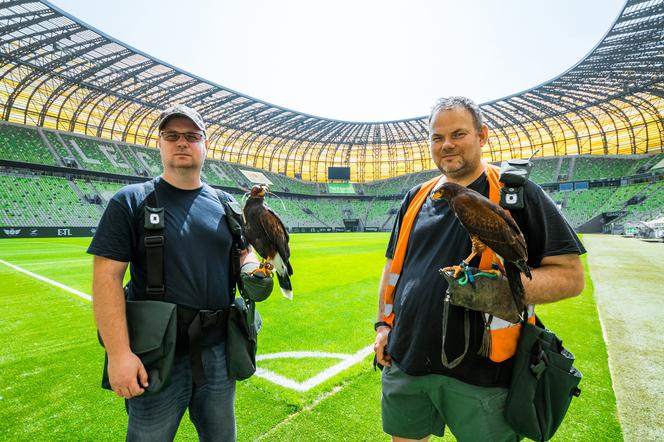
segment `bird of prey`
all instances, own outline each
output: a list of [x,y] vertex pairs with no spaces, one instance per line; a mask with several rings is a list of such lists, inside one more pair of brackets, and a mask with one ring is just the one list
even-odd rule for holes
[[256,272],[271,276],[271,268],[276,272],[279,284],[283,295],[291,300],[293,295],[290,276],[294,273],[290,261],[289,234],[279,216],[265,203],[264,198],[268,189],[266,185],[253,185],[243,210],[245,221],[245,237],[264,261]]
[[437,200],[443,199],[447,200],[453,212],[468,232],[471,240],[472,246],[471,254],[457,266],[447,267],[443,271],[454,270],[455,278],[461,270],[469,264],[472,258],[483,253],[487,246],[502,259],[505,272],[518,311],[522,312],[525,303],[524,298],[524,290],[521,278],[521,273],[532,279],[527,261],[528,257],[525,239],[519,227],[509,214],[501,207],[479,193],[473,190],[455,183],[446,182],[432,193],[432,199]]

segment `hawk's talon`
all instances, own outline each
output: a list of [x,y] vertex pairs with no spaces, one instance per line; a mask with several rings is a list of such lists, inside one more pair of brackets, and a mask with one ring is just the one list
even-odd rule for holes
[[271,263],[267,262],[262,262],[257,269],[256,269],[249,273],[250,276],[252,276],[260,278],[272,277],[272,271],[274,267]]
[[453,272],[453,278],[456,279],[460,273],[464,272],[466,270],[462,267],[457,265],[458,266],[453,266],[447,267],[440,269],[444,272]]

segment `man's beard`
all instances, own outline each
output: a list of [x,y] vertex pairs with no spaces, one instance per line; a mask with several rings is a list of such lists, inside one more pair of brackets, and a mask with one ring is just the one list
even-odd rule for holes
[[179,170],[183,172],[190,170],[197,170],[201,169],[202,164],[197,164],[193,161],[188,161],[190,162],[185,163],[176,159],[172,159],[169,165],[171,170]]

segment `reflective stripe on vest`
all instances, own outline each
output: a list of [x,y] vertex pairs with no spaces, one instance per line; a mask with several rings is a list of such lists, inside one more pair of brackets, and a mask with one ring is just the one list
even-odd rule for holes
[[[441,177],[436,177],[424,183],[410,203],[402,220],[397,241],[383,300],[384,304],[384,311],[383,320],[394,327],[394,320],[393,303],[396,286],[404,263],[410,232],[417,216],[424,202]],[[521,327],[520,323],[514,324],[494,316],[490,324],[491,336],[491,346],[490,359],[495,362],[501,362],[511,357],[515,354]],[[483,163],[489,186],[489,199],[498,205],[500,201],[500,189],[503,185],[499,180],[499,167]],[[494,262],[502,268],[502,263],[499,258],[488,246],[481,256],[479,270],[491,270]],[[535,324],[534,306],[528,306],[528,322]],[[486,322],[490,316],[484,312]]]
[[440,178],[436,177],[423,184],[409,205],[404,216],[400,227],[397,241],[383,298],[384,303],[383,320],[391,326],[393,326],[394,321],[393,302],[395,290],[403,265],[410,233],[415,219],[424,202]]

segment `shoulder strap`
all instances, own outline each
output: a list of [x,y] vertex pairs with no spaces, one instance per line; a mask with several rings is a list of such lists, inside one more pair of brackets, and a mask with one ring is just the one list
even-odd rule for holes
[[[500,169],[496,166],[489,164],[485,164],[485,172],[489,185],[489,199],[493,202],[499,205],[500,203],[500,190],[504,184],[499,179],[500,173]],[[495,253],[491,249],[487,248],[481,256],[479,268],[485,270],[491,269],[493,264],[500,262]]]
[[241,294],[244,289],[240,275],[240,253],[248,246],[243,233],[243,222],[242,211],[240,205],[230,197],[230,195],[219,189],[215,189],[218,198],[224,208],[227,224],[233,238],[231,253],[231,270],[229,279],[230,285],[230,291],[231,303],[235,299],[236,289],[236,285],[240,290]]
[[393,308],[393,303],[395,288],[403,266],[410,233],[414,222],[420,209],[427,197],[438,181],[440,177],[438,176],[422,184],[419,190],[409,204],[400,226],[394,254],[390,268],[390,272],[384,294],[384,321],[393,326],[394,317]]
[[147,285],[146,290],[147,298],[157,300],[164,300],[165,291],[163,277],[164,222],[164,208],[159,206],[154,180],[150,180],[143,184],[146,197],[143,211],[144,213],[144,227],[145,235],[143,239],[146,250],[146,273]]

